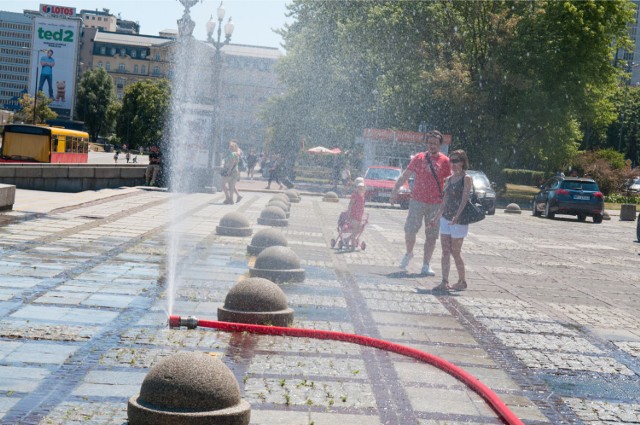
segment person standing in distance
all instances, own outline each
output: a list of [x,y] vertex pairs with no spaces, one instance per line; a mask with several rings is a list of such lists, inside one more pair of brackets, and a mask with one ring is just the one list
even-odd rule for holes
[[38,90],[42,91],[44,86],[45,80],[48,84],[49,98],[54,99],[53,93],[52,72],[53,68],[55,65],[55,60],[53,57],[53,50],[50,49],[46,51],[46,57],[44,54],[40,59],[41,71],[39,81],[39,86]]
[[435,272],[430,268],[430,262],[439,233],[439,225],[428,226],[439,211],[440,205],[443,201],[443,184],[445,179],[451,175],[451,166],[448,157],[439,151],[444,138],[440,132],[434,130],[427,134],[427,150],[415,155],[403,173],[397,181],[391,195],[392,199],[397,196],[399,189],[408,179],[414,176],[414,186],[411,196],[408,215],[404,227],[405,236],[406,252],[400,263],[399,267],[405,270],[414,255],[413,251],[416,241],[416,236],[424,221],[425,227],[425,237],[422,274],[428,276],[435,276]]

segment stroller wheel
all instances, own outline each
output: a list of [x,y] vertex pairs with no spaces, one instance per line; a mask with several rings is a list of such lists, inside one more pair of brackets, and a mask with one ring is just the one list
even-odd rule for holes
[[362,251],[363,249],[363,252],[366,248],[366,244],[365,241],[362,241],[360,245]]
[[331,239],[330,244],[331,248],[334,248],[336,244],[336,240],[335,239]]
[[343,241],[339,241],[338,244],[338,249],[342,249],[343,247]]

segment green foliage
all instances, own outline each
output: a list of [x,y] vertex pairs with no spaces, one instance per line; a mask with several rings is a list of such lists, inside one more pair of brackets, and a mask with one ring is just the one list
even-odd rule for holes
[[584,131],[601,132],[615,117],[615,95],[618,91],[619,70],[612,65],[612,50],[628,42],[627,25],[633,18],[632,3],[622,0],[602,2],[593,0],[517,2],[493,1],[458,1],[406,2],[375,0],[364,2],[322,2],[311,0],[294,0],[288,7],[293,20],[282,32],[287,54],[279,66],[279,72],[288,92],[270,104],[265,111],[265,121],[274,128],[275,139],[297,141],[304,135],[309,145],[339,146],[345,151],[365,127],[395,128],[414,131],[421,122],[454,136],[454,148],[465,148],[475,167],[494,175],[504,168],[530,168],[549,172],[565,168],[577,150]]
[[531,170],[519,169],[503,169],[499,176],[498,185],[504,187],[508,183],[513,184],[533,186],[537,186],[543,183],[546,177],[545,172]]
[[[597,181],[599,187],[603,194],[608,195],[621,192],[624,184],[633,174],[632,170],[624,165],[624,158],[621,154],[609,149],[610,150],[604,150],[581,152],[572,159],[572,169],[576,169],[579,175],[592,178]],[[622,157],[622,166],[619,165]]]
[[53,111],[48,107],[52,100],[40,90],[36,94],[35,110],[36,108],[35,119],[34,123],[34,99],[29,94],[25,94],[19,101],[21,109],[13,115],[13,123],[38,124],[44,123],[48,120],[57,118],[58,114]]
[[76,104],[76,116],[83,121],[92,140],[96,140],[98,136],[107,134],[112,130],[115,119],[114,111],[118,110],[118,102],[115,94],[113,80],[103,68],[97,68],[84,73],[78,84]]
[[604,199],[605,201],[610,203],[629,204],[640,204],[640,196],[629,196],[621,194],[614,194],[606,195]]
[[122,102],[122,107],[116,123],[116,133],[120,141],[130,147],[159,145],[163,140],[163,133],[170,109],[171,91],[169,81],[164,79],[153,81],[147,80],[137,82],[127,87]]

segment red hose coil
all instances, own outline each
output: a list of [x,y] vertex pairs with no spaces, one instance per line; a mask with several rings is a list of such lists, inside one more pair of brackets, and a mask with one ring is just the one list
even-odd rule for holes
[[432,365],[440,369],[461,381],[483,398],[505,423],[509,425],[523,425],[523,423],[504,403],[494,392],[475,377],[461,368],[449,362],[434,355],[409,347],[375,338],[354,334],[349,334],[332,331],[282,327],[235,323],[198,319],[198,326],[234,332],[246,332],[267,335],[274,335],[343,341],[376,348],[396,353],[417,359]]

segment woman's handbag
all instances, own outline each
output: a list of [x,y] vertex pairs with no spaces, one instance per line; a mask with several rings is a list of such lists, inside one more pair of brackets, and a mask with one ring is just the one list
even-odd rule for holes
[[463,210],[458,219],[457,224],[467,225],[473,223],[479,222],[485,218],[484,212],[469,200],[468,200]]

